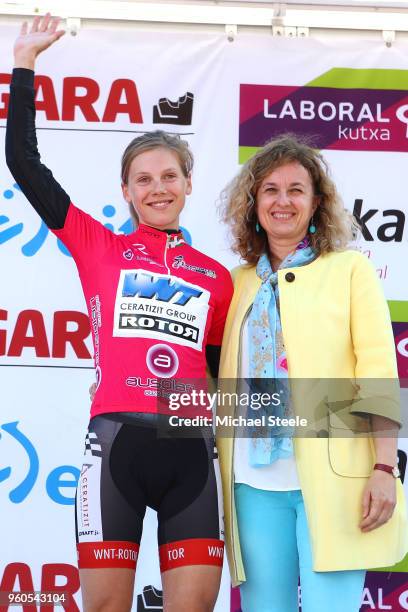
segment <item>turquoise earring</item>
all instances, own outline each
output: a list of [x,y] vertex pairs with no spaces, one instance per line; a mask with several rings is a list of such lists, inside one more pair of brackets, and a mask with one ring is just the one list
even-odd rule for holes
[[260,233],[261,229],[258,221],[257,220],[255,228],[257,233]]
[[316,227],[314,223],[313,216],[312,217],[310,223],[309,229],[309,233],[311,234],[315,234],[316,232]]

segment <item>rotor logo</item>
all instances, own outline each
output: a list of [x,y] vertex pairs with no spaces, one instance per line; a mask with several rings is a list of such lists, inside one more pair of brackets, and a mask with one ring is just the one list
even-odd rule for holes
[[146,250],[146,245],[145,245],[141,243],[134,243],[133,246],[134,248],[145,255],[149,255],[148,254]]
[[158,344],[151,347],[147,352],[146,361],[148,367],[151,372],[157,376],[164,378],[169,378],[175,375],[179,366],[179,360],[175,351],[170,347],[164,344]]

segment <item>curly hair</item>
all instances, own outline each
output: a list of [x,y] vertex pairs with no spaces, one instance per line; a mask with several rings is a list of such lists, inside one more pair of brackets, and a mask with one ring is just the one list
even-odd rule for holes
[[256,264],[259,258],[269,247],[266,233],[263,229],[256,231],[257,220],[256,202],[258,189],[265,178],[274,170],[288,163],[298,162],[307,170],[312,182],[313,190],[319,201],[317,208],[313,216],[316,233],[309,235],[310,243],[318,255],[334,251],[344,250],[351,241],[356,238],[360,228],[353,216],[344,207],[333,181],[330,177],[328,165],[320,153],[310,145],[308,141],[292,134],[285,134],[268,142],[244,165],[239,173],[227,186],[221,194],[220,207],[221,219],[230,226],[233,239],[232,248],[247,264]]

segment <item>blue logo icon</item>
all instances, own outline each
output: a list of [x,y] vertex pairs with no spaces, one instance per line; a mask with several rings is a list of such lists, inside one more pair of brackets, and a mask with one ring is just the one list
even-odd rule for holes
[[173,281],[169,278],[155,277],[146,273],[126,273],[122,293],[122,297],[133,297],[138,296],[142,298],[150,299],[154,298],[160,301],[169,302],[177,294],[181,294],[174,303],[183,306],[189,302],[192,297],[201,297],[202,291],[178,281]]
[[[26,233],[27,228],[32,235],[31,228],[24,227],[24,223],[11,221],[8,214],[2,214],[1,208],[7,212],[8,205],[13,198],[17,195],[21,196],[22,192],[18,184],[14,183],[11,188],[3,190],[2,195],[4,200],[0,205],[0,226],[5,226],[0,228],[0,246],[22,234]],[[130,216],[116,226],[112,223],[113,217],[117,214],[117,210],[115,206],[111,204],[105,204],[102,209],[103,221],[104,226],[113,232],[128,235],[135,231],[133,221]],[[38,228],[33,236],[29,237],[21,247],[22,254],[27,257],[31,257],[37,254],[44,244],[50,232],[48,228],[44,222],[40,220]],[[69,257],[71,256],[69,251],[61,241],[57,238],[56,243],[60,252]],[[186,228],[180,228],[187,243],[191,245],[192,243],[191,235]]]
[[[28,468],[27,473],[21,482],[9,492],[9,498],[12,503],[19,504],[25,501],[33,489],[37,481],[39,475],[40,467],[39,457],[36,449],[30,439],[18,428],[19,422],[16,421],[0,425],[0,430],[7,433],[23,448],[28,460]],[[70,488],[75,491],[81,470],[71,465],[63,465],[55,468],[48,475],[46,481],[46,491],[51,500],[62,505],[72,505],[76,502],[74,495],[68,496],[64,493],[63,489]],[[8,466],[0,469],[0,485],[8,479],[12,474],[12,467]],[[0,440],[3,434],[0,431]]]

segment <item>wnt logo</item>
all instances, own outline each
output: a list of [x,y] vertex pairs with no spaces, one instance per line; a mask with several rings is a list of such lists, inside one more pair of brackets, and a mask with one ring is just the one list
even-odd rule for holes
[[[0,426],[0,446],[2,436],[4,436],[4,432],[12,438],[21,448],[28,460],[28,467],[27,472],[22,481],[9,492],[9,498],[12,503],[19,504],[25,501],[33,489],[37,481],[39,474],[39,467],[40,463],[37,451],[30,439],[18,428],[19,422],[14,422],[6,423]],[[71,488],[75,491],[80,473],[79,469],[70,465],[62,465],[52,470],[46,479],[46,491],[49,497],[56,503],[64,505],[72,505],[75,503],[74,496],[67,496],[63,493],[63,489]],[[0,486],[9,479],[13,477],[13,470],[11,466],[0,467]]]
[[150,299],[153,298],[163,302],[170,302],[173,298],[178,297],[172,303],[183,306],[187,304],[193,296],[197,298],[202,295],[202,291],[189,284],[183,283],[179,280],[163,276],[154,276],[148,273],[133,272],[125,274],[122,293],[122,297],[138,297]]

